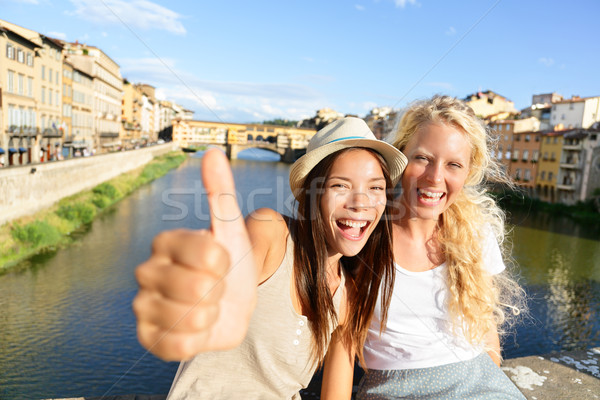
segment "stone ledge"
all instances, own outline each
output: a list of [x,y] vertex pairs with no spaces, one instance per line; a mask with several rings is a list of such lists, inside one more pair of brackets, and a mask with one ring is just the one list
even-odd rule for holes
[[[553,353],[542,356],[531,356],[505,360],[501,368],[513,381],[528,400],[591,400],[600,399],[600,347],[584,351]],[[101,397],[81,397],[61,400],[165,400],[167,395],[137,395],[133,394]],[[307,389],[301,392],[303,400],[315,400],[320,398],[320,375],[316,375]]]

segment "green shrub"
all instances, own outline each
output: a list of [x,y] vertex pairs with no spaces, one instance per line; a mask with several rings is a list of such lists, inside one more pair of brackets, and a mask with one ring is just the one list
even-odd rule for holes
[[13,225],[11,232],[12,236],[15,240],[25,244],[29,244],[35,247],[47,244],[56,244],[60,239],[61,235],[58,229],[44,221],[35,221],[22,226],[18,224]]
[[105,182],[93,188],[92,192],[99,195],[104,196],[111,200],[114,200],[120,197],[122,195],[121,194],[111,183]]
[[111,199],[105,196],[101,195],[96,195],[92,200],[92,202],[97,208],[102,209],[106,208],[108,206],[112,204]]
[[62,205],[55,213],[60,217],[66,219],[70,221],[79,221],[83,223],[87,224],[92,222],[96,214],[96,208],[94,205],[87,203],[75,203],[71,205]]

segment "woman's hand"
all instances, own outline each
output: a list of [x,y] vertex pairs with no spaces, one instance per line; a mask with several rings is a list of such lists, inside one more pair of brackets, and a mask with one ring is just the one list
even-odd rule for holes
[[234,182],[229,164],[224,154],[218,150],[208,150],[202,159],[202,178],[208,196],[211,218],[211,229],[198,231],[178,230],[164,232],[156,236],[153,242],[151,258],[136,268],[136,275],[140,288],[133,302],[133,307],[137,320],[138,339],[143,346],[157,356],[168,361],[188,359],[201,352],[229,349],[238,346],[245,336],[256,301],[257,274],[251,245],[241,212],[237,203]]

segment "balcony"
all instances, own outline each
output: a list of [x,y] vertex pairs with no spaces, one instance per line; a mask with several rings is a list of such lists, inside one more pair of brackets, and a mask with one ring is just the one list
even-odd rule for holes
[[561,168],[570,169],[581,169],[582,167],[580,162],[571,160],[566,160],[566,161],[561,163],[560,166]]
[[62,137],[62,131],[59,130],[55,128],[45,128],[42,132],[42,136],[47,138],[51,137],[58,138]]
[[100,132],[99,136],[102,138],[115,138],[119,136],[119,133],[117,132]]
[[582,150],[583,148],[583,143],[572,144],[568,144],[567,143],[563,144],[563,150]]
[[36,136],[38,133],[38,128],[32,127],[21,127],[13,125],[11,125],[8,129],[8,134],[11,136],[22,136],[26,137],[31,136]]
[[573,184],[557,184],[556,186],[558,190],[573,191],[575,191],[575,185]]

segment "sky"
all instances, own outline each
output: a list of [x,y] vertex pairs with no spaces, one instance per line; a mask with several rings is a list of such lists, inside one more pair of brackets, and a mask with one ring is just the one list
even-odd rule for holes
[[156,87],[157,97],[173,101],[195,112],[193,119],[226,122],[258,122],[278,118],[296,120],[314,117],[317,110],[327,107],[339,112],[365,117],[373,107],[403,108],[413,101],[444,93],[461,98],[478,91],[491,90],[509,98],[518,110],[531,105],[531,95],[555,92],[569,98],[574,94],[584,97],[600,95],[600,48],[597,17],[600,13],[600,3],[596,0],[559,1],[551,0],[301,0],[258,1],[238,0],[183,1],[179,0],[0,0],[0,19],[67,41],[78,41],[101,49],[120,66],[122,77],[133,83],[145,83]]

